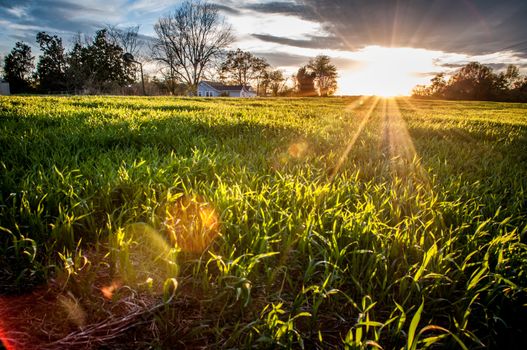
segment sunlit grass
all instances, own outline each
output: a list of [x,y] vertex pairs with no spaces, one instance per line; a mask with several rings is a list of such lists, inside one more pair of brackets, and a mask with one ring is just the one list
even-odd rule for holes
[[[526,319],[527,251],[523,238],[527,232],[526,195],[527,106],[520,104],[428,101],[399,98],[251,99],[80,97],[1,97],[0,106],[0,292],[11,295],[0,298],[0,336],[11,344],[41,343],[56,347],[93,345],[108,346],[135,338],[139,347],[278,348],[354,348],[415,349],[435,343],[447,348],[509,347],[524,336]],[[39,297],[27,297],[33,290]]]

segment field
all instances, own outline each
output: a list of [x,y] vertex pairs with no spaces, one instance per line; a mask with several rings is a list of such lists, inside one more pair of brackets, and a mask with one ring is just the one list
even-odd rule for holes
[[0,335],[7,349],[38,348],[311,348],[387,349],[450,348],[520,348],[527,334],[527,104],[414,100],[408,98],[236,99],[88,97],[0,97]]

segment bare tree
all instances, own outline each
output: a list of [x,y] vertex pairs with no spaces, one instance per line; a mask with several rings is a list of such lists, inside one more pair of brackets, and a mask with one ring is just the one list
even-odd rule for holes
[[176,88],[178,84],[181,80],[180,76],[176,74],[176,70],[177,64],[176,57],[172,49],[170,40],[166,39],[162,39],[159,37],[151,44],[150,48],[152,55],[152,59],[160,64],[161,66],[159,70],[166,84],[168,90],[173,96],[176,92]]
[[257,57],[247,51],[243,51],[239,48],[234,51],[228,51],[225,58],[220,67],[220,79],[229,82],[233,82],[237,84],[247,86],[262,76],[263,72],[269,68],[269,64],[262,58]]
[[206,68],[214,58],[218,56],[226,46],[232,43],[234,39],[231,28],[220,15],[218,7],[205,1],[194,1],[186,0],[174,12],[160,18],[154,27],[157,37],[152,47],[153,59],[169,67],[169,73],[188,85],[191,92],[195,94],[199,82]]
[[138,33],[139,33],[140,26],[130,26],[122,29],[117,27],[113,25],[108,25],[106,26],[108,37],[112,43],[121,47],[123,51],[131,54],[135,57],[138,57],[144,43],[140,38]]

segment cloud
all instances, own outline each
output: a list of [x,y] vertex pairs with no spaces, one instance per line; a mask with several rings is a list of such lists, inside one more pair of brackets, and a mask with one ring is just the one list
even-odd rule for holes
[[237,15],[241,14],[241,12],[233,7],[221,4],[215,3],[214,5],[221,11],[229,15]]
[[284,52],[272,51],[266,52],[253,52],[256,56],[265,58],[272,66],[279,67],[299,67],[306,64],[309,59],[310,58],[306,56],[293,54]]
[[319,49],[339,49],[343,48],[343,44],[341,40],[335,37],[331,36],[332,37],[323,36],[307,35],[307,39],[293,39],[271,35],[265,34],[252,34],[252,37],[256,38],[260,40],[284,45],[293,46],[304,48]]
[[[288,1],[250,0],[241,2],[234,0],[211,0],[233,26],[241,40],[235,44],[244,49],[262,53],[274,66],[297,67],[308,62],[309,56],[321,52],[329,54],[335,60],[343,59],[339,66],[353,65],[347,57],[354,59],[361,50],[372,45],[421,48],[436,51],[438,58],[442,53],[449,53],[449,59],[439,59],[435,67],[448,69],[443,64],[463,64],[469,61],[478,60],[485,64],[516,64],[524,67],[527,57],[527,1],[523,0],[367,0],[292,0]],[[0,0],[0,52],[6,54],[17,40],[24,40],[36,48],[35,37],[36,32],[42,30],[62,36],[66,45],[71,34],[81,32],[91,35],[98,29],[108,24],[125,26],[140,24],[142,33],[146,39],[153,35],[153,25],[159,17],[181,2],[173,0],[94,0],[83,2],[72,0]],[[506,52],[506,55],[487,55]],[[432,67],[425,70],[430,72],[436,68]]]
[[[306,65],[313,56],[308,56],[284,52],[274,51],[262,51],[258,52],[253,52],[256,56],[265,58],[272,66],[277,67],[287,67],[292,69],[291,71],[295,71],[300,67]],[[353,68],[359,66],[361,63],[355,60],[346,58],[338,57],[332,57],[332,62],[337,66],[339,70],[343,70]]]
[[294,3],[288,2],[272,2],[251,4],[244,7],[261,13],[290,15],[321,23],[326,31],[339,38],[348,49],[373,45],[400,47],[412,47],[470,54],[481,54],[510,49],[520,53],[527,53],[527,26],[525,22],[527,15],[527,2],[523,0],[485,0],[475,1],[441,0],[420,1],[410,0],[371,0],[367,1],[355,0],[298,0]]
[[91,34],[96,30],[101,28],[108,23],[114,23],[124,18],[122,8],[126,5],[125,0],[113,1],[96,0],[84,5],[72,0],[50,0],[28,1],[24,0],[18,1],[14,4],[10,1],[0,0],[0,18],[3,27],[7,29],[6,34],[1,39],[3,46],[13,45],[15,41],[23,39],[36,48],[35,36],[38,31],[45,31],[59,34],[67,40],[67,36],[79,32]]
[[161,12],[165,10],[174,5],[174,0],[159,0],[155,1],[149,0],[133,0],[126,6],[126,11],[139,11],[143,13],[147,12],[148,13]]
[[273,2],[256,3],[248,4],[242,7],[246,9],[266,14],[274,14],[291,15],[300,17],[306,20],[318,20],[318,16],[313,12],[311,8],[304,5],[292,2],[287,2],[271,1]]

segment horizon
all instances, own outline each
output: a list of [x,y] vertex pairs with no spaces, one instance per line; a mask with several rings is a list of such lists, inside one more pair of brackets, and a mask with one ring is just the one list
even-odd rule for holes
[[[527,13],[527,4],[512,0],[495,3],[488,1],[438,1],[416,4],[405,1],[374,1],[368,4],[360,4],[356,1],[331,1],[321,4],[314,1],[249,1],[240,6],[229,0],[213,1],[232,28],[237,39],[230,48],[239,48],[265,58],[273,66],[284,71],[288,77],[313,57],[320,54],[328,55],[337,67],[339,75],[337,95],[378,95],[383,96],[408,95],[413,87],[419,84],[427,84],[434,75],[440,72],[452,72],[472,61],[478,61],[499,71],[511,64],[517,65],[523,75],[527,70],[527,29],[521,24]],[[107,25],[122,27],[140,25],[139,33],[146,38],[154,36],[153,26],[159,17],[169,12],[181,2],[166,1],[122,0],[109,3],[97,0],[81,6],[69,0],[60,1],[50,0],[36,2],[28,0],[9,2],[0,0],[0,22],[6,29],[0,36],[0,56],[5,56],[19,40],[31,45],[35,57],[39,52],[35,39],[36,32],[42,31],[62,37],[66,48],[78,31],[88,35]],[[146,69],[151,75],[155,75],[155,68],[151,66]]]

